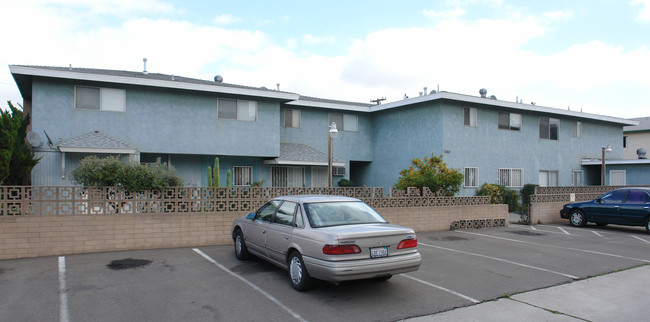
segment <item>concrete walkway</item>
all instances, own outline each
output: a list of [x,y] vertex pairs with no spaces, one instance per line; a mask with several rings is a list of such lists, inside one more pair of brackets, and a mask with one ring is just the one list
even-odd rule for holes
[[435,321],[640,321],[648,319],[648,304],[650,300],[650,265],[645,265],[640,267],[539,290],[522,293],[493,301],[481,303],[476,305],[452,310],[433,315],[410,319],[406,320],[410,322]]

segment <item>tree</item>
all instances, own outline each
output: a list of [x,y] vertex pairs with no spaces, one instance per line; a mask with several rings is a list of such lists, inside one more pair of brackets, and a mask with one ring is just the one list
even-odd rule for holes
[[27,127],[30,123],[30,117],[28,113],[24,115],[22,110],[17,108],[8,100],[9,110],[0,110],[0,183],[6,185],[19,185],[23,184],[25,177],[29,175],[34,166],[39,162],[40,158],[36,158],[32,152],[29,146],[25,144],[26,131]]
[[412,160],[411,165],[408,169],[400,170],[400,177],[394,187],[401,190],[405,190],[409,187],[415,187],[419,188],[428,187],[432,192],[443,191],[446,196],[453,196],[458,192],[463,181],[464,176],[459,170],[447,167],[446,163],[442,159],[442,155],[436,157],[433,153],[431,157],[425,156],[423,160],[417,158]]

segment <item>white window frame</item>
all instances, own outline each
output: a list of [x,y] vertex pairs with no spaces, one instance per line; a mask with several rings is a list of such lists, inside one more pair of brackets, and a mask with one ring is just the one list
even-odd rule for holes
[[[553,118],[545,116],[540,116],[539,121],[539,139],[555,140],[559,140],[560,126],[560,120],[556,118]],[[556,127],[555,133],[555,137],[550,136],[552,132],[551,130],[554,124]],[[544,124],[544,128],[542,128],[542,120],[546,120],[546,123]]]
[[625,186],[626,184],[626,170],[610,170],[609,179],[609,185],[612,186]]
[[233,166],[232,181],[232,186],[251,186],[253,181],[253,166]]
[[580,170],[573,170],[572,181],[573,186],[584,186],[584,171]]
[[523,187],[524,177],[524,170],[519,168],[498,168],[498,184],[507,187]]
[[464,125],[467,126],[473,127],[477,127],[477,108],[473,107],[464,107],[463,111]]
[[[333,113],[329,113],[328,124],[335,122],[337,126],[337,130],[339,131],[354,132],[358,132],[358,115],[354,114]],[[332,120],[332,115],[340,115],[341,121],[336,120]]]
[[580,121],[575,121],[573,124],[573,137],[576,138],[581,138],[582,136],[582,122]]
[[311,166],[311,187],[327,187],[329,178],[328,173],[328,167],[315,166]]
[[[114,112],[126,112],[126,90],[123,89],[107,88],[92,86],[87,86],[75,85],[74,100],[75,109]],[[91,107],[78,107],[78,96],[77,92],[79,88],[95,89],[98,90],[98,104],[97,108]]]
[[[228,119],[233,120],[253,122],[257,121],[258,109],[257,101],[240,100],[232,99],[226,99],[219,98],[217,101],[217,119]],[[219,106],[221,101],[235,101],[236,111],[236,118],[231,118],[219,116]],[[253,111],[252,115],[245,110],[252,109]]]
[[[508,130],[515,131],[521,131],[522,123],[522,115],[517,113],[502,112],[498,112],[497,115],[498,115],[497,119],[498,129]],[[502,114],[507,114],[508,116],[508,128],[502,127],[499,123],[499,115],[501,115]]]
[[539,185],[542,186],[547,187],[551,186],[554,187],[559,185],[559,171],[557,170],[540,170],[539,173]]
[[305,168],[296,166],[271,166],[271,183],[272,187],[305,187]]
[[[285,128],[300,128],[301,116],[301,110],[294,109],[290,109],[286,108],[284,114],[284,123]],[[287,120],[287,116],[289,115],[290,122],[288,124]]]
[[478,187],[479,177],[479,168],[477,167],[465,167],[464,170],[464,187],[469,188],[476,188]]

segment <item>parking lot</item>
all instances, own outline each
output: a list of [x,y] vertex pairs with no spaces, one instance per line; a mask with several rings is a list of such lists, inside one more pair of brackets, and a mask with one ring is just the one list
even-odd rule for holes
[[430,232],[418,233],[419,250],[423,259],[420,271],[396,276],[386,282],[357,281],[340,284],[319,283],[312,291],[298,293],[291,288],[286,272],[261,260],[237,261],[230,246],[217,246],[91,254],[0,261],[0,321],[114,321],[118,320],[175,321],[187,320],[206,321],[304,320],[312,321],[392,321],[433,314],[500,298],[523,292],[552,286],[650,263],[650,236],[642,228],[618,226],[574,228],[568,225],[547,225],[525,226],[514,225],[507,227],[475,230]]

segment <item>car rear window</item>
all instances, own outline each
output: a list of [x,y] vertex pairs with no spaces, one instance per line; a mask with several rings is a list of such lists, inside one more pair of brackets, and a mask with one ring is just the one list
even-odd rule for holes
[[385,219],[365,203],[359,201],[333,202],[309,203],[303,204],[312,227],[324,227],[344,225],[364,224],[373,223],[388,223]]
[[640,204],[649,202],[649,197],[647,193],[643,191],[639,190],[631,190],[628,195],[626,202],[627,203],[638,203]]

